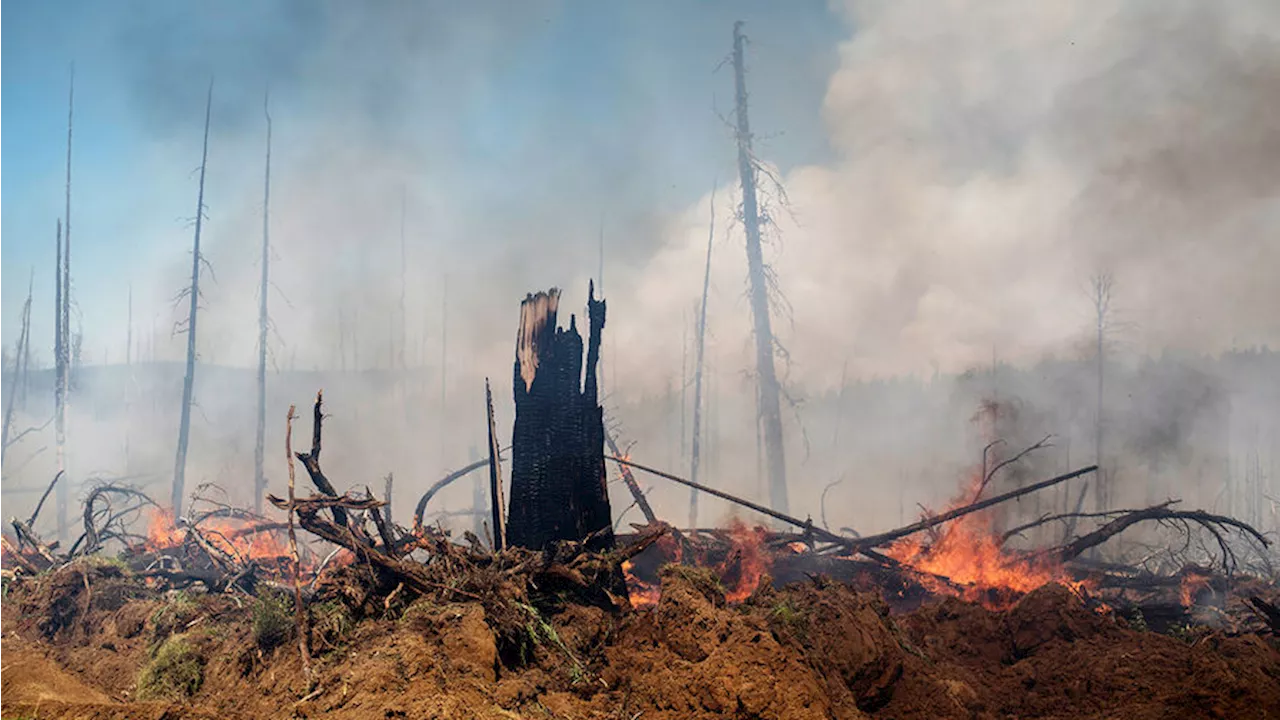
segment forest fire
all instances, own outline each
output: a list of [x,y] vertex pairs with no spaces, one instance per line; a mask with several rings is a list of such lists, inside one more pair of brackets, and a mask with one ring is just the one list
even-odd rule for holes
[[[281,542],[273,528],[263,528],[261,523],[225,518],[216,518],[200,523],[200,532],[215,548],[240,560],[275,560],[289,556],[285,543]],[[187,541],[188,529],[176,525],[170,511],[154,508],[148,516],[146,549],[153,552],[175,548]]]
[[931,545],[916,538],[904,538],[888,548],[885,554],[922,573],[918,580],[933,592],[941,594],[957,594],[967,600],[980,603],[991,609],[999,609],[1009,606],[1020,596],[1047,584],[1056,582],[1069,586],[1077,585],[1060,567],[1010,555],[1001,548],[998,535],[983,514],[974,514],[951,523]]

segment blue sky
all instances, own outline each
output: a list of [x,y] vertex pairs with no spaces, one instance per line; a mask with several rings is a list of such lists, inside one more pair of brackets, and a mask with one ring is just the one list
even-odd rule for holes
[[[57,2],[6,2],[3,8],[3,340],[12,344],[29,271],[36,270],[35,333],[37,353],[48,359],[54,221],[62,214],[68,71],[76,66],[76,120],[73,165],[73,280],[84,323],[87,361],[120,360],[128,285],[134,284],[136,323],[168,325],[172,313],[166,300],[183,284],[194,202],[204,91],[210,75],[215,78],[206,247],[241,247],[259,212],[262,92],[270,83],[276,130],[275,170],[280,182],[299,185],[339,166],[351,185],[328,189],[323,204],[389,186],[393,180],[359,182],[352,171],[376,156],[380,174],[429,189],[432,210],[414,210],[435,223],[421,253],[463,263],[471,249],[520,256],[519,234],[577,236],[606,219],[621,263],[642,261],[653,246],[653,227],[707,193],[712,179],[733,174],[732,138],[712,109],[728,114],[732,73],[715,68],[729,52],[732,22],[743,18],[751,36],[752,116],[770,160],[785,168],[829,158],[821,111],[828,78],[837,65],[837,44],[850,34],[845,21],[821,2],[648,3],[552,2],[516,3],[159,2]],[[233,255],[215,261],[222,292],[252,294],[253,267]],[[296,285],[288,290],[294,304],[307,304],[306,289]],[[595,237],[573,237],[565,254],[592,244]]]

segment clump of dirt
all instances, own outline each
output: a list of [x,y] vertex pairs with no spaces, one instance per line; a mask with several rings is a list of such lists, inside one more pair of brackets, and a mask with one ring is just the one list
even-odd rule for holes
[[874,711],[887,703],[904,669],[904,653],[898,633],[889,617],[889,608],[878,596],[855,592],[846,586],[823,584],[794,585],[781,592],[756,591],[749,602],[764,613],[776,635],[795,648],[825,683],[827,692],[833,703],[843,707],[852,706],[864,711]]
[[45,640],[62,639],[73,633],[91,634],[96,630],[83,622],[94,609],[112,611],[120,609],[131,600],[144,594],[144,590],[138,582],[128,575],[123,565],[95,558],[75,562],[50,573],[24,593],[17,609],[20,622],[25,629],[33,629]]
[[629,717],[642,710],[647,718],[717,718],[721,717],[802,718],[859,717],[832,705],[821,678],[796,650],[779,642],[761,614],[726,607],[723,590],[698,571],[669,565],[660,572],[663,593],[653,611],[634,614],[619,630],[616,642],[606,650],[607,665],[602,678],[608,686],[622,691],[622,711]]
[[886,716],[908,718],[967,716],[986,717],[1266,718],[1280,713],[1280,649],[1256,636],[1229,637],[1217,636],[1192,644],[1170,636],[1132,630],[1091,609],[1065,587],[1050,584],[1026,595],[1007,612],[994,612],[952,599],[897,619],[908,643],[920,652],[906,656],[906,670],[889,703],[882,709]]

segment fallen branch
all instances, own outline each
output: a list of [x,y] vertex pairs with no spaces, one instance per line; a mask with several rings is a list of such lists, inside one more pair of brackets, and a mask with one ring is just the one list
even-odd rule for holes
[[1243,522],[1230,517],[1212,514],[1201,511],[1180,511],[1168,509],[1167,503],[1131,513],[1118,517],[1099,528],[1063,546],[1045,552],[1053,555],[1063,562],[1073,559],[1088,550],[1099,545],[1135,524],[1148,521],[1164,521],[1179,520],[1197,523],[1213,534],[1223,552],[1223,568],[1230,569],[1229,563],[1234,562],[1234,555],[1219,532],[1221,528],[1232,527],[1256,540],[1264,547],[1269,546],[1269,542],[1258,530]]
[[[430,500],[440,491],[457,480],[481,468],[488,467],[490,461],[486,458],[471,463],[459,469],[448,474],[432,485],[420,499],[415,509],[413,520],[413,527],[416,532],[421,530],[426,507]],[[503,451],[511,450],[509,446],[500,450]]]
[[27,526],[34,527],[35,522],[44,503],[56,484],[65,474],[65,470],[59,470],[54,477],[41,496],[27,521]]
[[[313,483],[320,492],[329,496],[338,496],[335,488],[322,471],[319,464],[321,449],[322,425],[323,421],[322,400],[323,390],[319,390],[313,408],[313,430],[311,451],[307,452],[301,452],[296,454],[297,459],[302,462],[304,467]],[[335,521],[342,526],[348,525],[348,516],[341,506],[334,506],[332,510]]]
[[1096,464],[1086,467],[986,499],[939,514],[913,524],[883,533],[849,541],[848,546],[852,548],[875,547],[886,545],[901,538],[1004,502],[1053,486],[1097,470]]
[[[634,504],[639,507],[648,524],[655,524],[657,519],[646,497],[628,466],[619,463],[619,470],[624,483],[634,498]],[[615,457],[622,455],[611,432],[610,432],[606,424],[604,432],[605,439],[609,450]]]

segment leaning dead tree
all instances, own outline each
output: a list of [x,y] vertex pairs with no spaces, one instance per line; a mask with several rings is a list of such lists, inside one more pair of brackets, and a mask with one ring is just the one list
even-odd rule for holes
[[269,217],[271,153],[271,117],[269,113],[269,95],[264,100],[264,113],[266,121],[266,150],[265,157],[261,273],[258,325],[258,363],[256,379],[257,388],[257,421],[254,460],[254,511],[261,513],[266,484],[264,469],[265,452],[266,402],[266,371],[268,327],[269,323],[268,304],[270,250],[269,233]]
[[189,313],[186,323],[187,341],[186,368],[184,380],[179,433],[176,453],[171,502],[175,517],[181,516],[186,462],[189,441],[190,421],[196,360],[197,318],[199,303],[199,281],[202,259],[200,247],[200,239],[204,209],[203,199],[206,173],[213,82],[211,78],[208,90],[203,144],[198,191],[198,198],[193,241],[191,283],[179,296],[180,300],[185,294],[189,299]]
[[756,165],[752,150],[752,138],[748,117],[748,96],[745,83],[744,48],[746,39],[742,32],[743,23],[739,21],[734,24],[734,43],[733,58],[735,82],[736,128],[739,173],[741,178],[743,223],[746,235],[750,301],[754,322],[753,327],[756,345],[759,419],[763,437],[771,507],[780,512],[788,512],[788,499],[780,404],[781,391],[774,366],[775,342],[771,327],[768,292],[768,281],[763,259],[759,211],[756,192]]
[[583,366],[583,341],[572,315],[567,330],[557,327],[559,289],[527,296],[522,304],[514,367],[515,418],[513,435],[511,495],[506,530],[507,544],[539,550],[558,540],[586,541],[589,548],[611,548],[613,539],[603,454],[604,434],[602,409],[598,401],[597,368],[601,336],[605,321],[605,302],[594,298],[594,284],[589,285],[588,312],[589,327],[585,373]]

